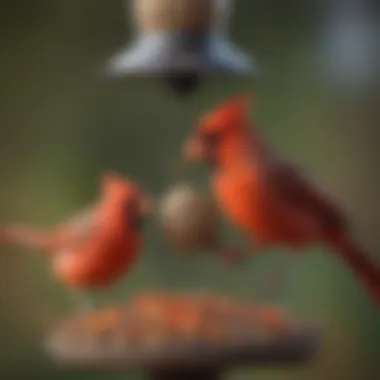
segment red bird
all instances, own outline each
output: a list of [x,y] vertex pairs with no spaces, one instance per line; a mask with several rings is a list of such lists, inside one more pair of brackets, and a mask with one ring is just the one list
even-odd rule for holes
[[12,244],[42,251],[51,258],[54,275],[69,287],[79,289],[95,288],[99,289],[112,284],[129,272],[138,257],[142,242],[141,222],[150,210],[150,201],[140,188],[131,181],[116,174],[108,173],[102,178],[101,185],[102,194],[97,203],[91,208],[85,212],[49,231],[43,231],[30,227],[17,225],[0,227],[0,240],[4,243]]
[[362,283],[376,303],[380,303],[380,266],[358,246],[351,236],[346,218],[341,210],[325,192],[303,175],[299,169],[281,157],[261,138],[258,129],[250,127],[248,119],[248,97],[240,97],[228,101],[202,118],[196,127],[193,135],[184,147],[184,156],[187,161],[205,160],[213,166],[212,189],[215,197],[229,218],[245,232],[256,246],[261,249],[276,246],[285,246],[297,251],[316,243],[323,243],[333,249],[349,266],[358,280]]

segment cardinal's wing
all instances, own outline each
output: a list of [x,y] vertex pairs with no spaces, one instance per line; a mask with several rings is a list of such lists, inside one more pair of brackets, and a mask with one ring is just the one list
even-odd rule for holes
[[58,249],[64,247],[71,246],[75,246],[85,241],[96,233],[96,231],[99,227],[96,208],[94,207],[88,207],[80,212],[76,214],[58,226],[55,231],[56,235],[56,239],[55,244]]
[[310,180],[299,168],[283,160],[280,165],[274,165],[270,175],[272,182],[273,190],[280,201],[286,206],[286,205],[293,210],[308,217],[313,217],[315,222],[319,224],[324,231],[339,229],[346,226],[346,219],[340,209],[327,193]]

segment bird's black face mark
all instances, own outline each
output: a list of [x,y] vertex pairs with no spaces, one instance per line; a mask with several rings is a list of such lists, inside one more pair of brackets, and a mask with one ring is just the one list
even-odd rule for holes
[[146,218],[143,216],[139,207],[138,200],[135,200],[135,199],[128,202],[125,207],[125,214],[128,226],[130,228],[135,232],[139,232],[143,229],[145,222]]
[[206,148],[207,152],[207,156],[206,160],[209,165],[213,168],[218,165],[217,164],[217,151],[222,138],[222,137],[221,133],[217,132],[213,132],[211,133],[203,134],[201,138],[203,143]]
[[204,142],[206,146],[211,148],[216,147],[219,143],[222,137],[220,132],[209,132],[202,135],[202,139]]

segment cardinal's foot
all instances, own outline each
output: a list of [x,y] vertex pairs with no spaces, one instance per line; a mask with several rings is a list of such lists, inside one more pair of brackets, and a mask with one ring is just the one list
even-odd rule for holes
[[249,253],[241,247],[229,247],[224,249],[221,255],[223,260],[227,265],[232,266],[238,265],[245,261],[248,257]]

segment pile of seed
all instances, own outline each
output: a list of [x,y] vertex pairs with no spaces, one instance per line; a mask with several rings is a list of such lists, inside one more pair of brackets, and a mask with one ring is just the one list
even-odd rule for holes
[[94,312],[84,315],[80,315],[66,320],[58,330],[66,335],[65,339],[76,339],[81,342],[110,342],[143,347],[178,342],[199,342],[221,344],[247,339],[268,339],[277,337],[290,328],[291,323],[281,310],[267,307],[260,307],[254,304],[235,301],[210,294],[191,294],[185,295],[144,293],[137,296],[127,305]]

